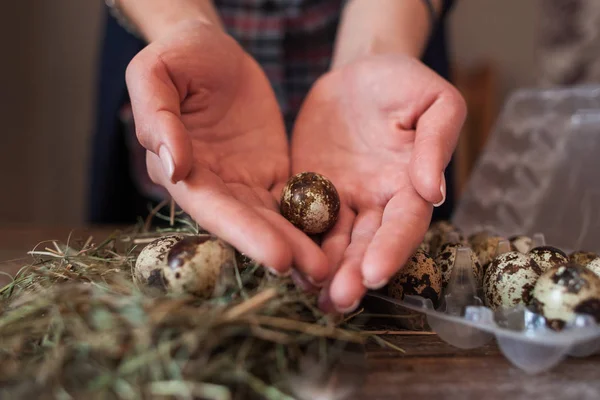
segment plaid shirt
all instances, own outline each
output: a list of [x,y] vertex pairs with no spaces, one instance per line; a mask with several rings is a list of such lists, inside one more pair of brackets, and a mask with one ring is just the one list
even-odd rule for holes
[[[98,224],[135,222],[136,217],[147,214],[148,200],[161,200],[166,194],[152,185],[147,177],[144,151],[136,141],[129,106],[122,107],[127,100],[127,89],[124,78],[127,66],[131,60],[146,44],[126,31],[105,9],[106,23],[102,41],[98,77],[96,116],[91,146],[91,161],[87,216],[90,223]],[[228,30],[264,67],[272,84],[284,113],[288,131],[301,102],[313,82],[327,69],[342,8],[346,0],[214,0]],[[421,59],[429,67],[446,79],[450,79],[451,69],[446,34],[446,20],[454,0],[444,0],[444,8]],[[449,218],[453,205],[452,162],[446,170],[447,186],[447,202],[434,210],[434,220]]]
[[[342,9],[347,0],[214,0],[215,5],[228,32],[263,68],[273,88],[284,116],[288,132],[290,132],[296,115],[306,95],[315,81],[329,69],[335,38]],[[136,140],[130,104],[126,104],[120,115],[128,130],[128,144],[132,155],[131,159],[134,178],[140,192],[152,199],[157,200],[165,198],[166,192],[151,182],[146,171],[145,152]]]

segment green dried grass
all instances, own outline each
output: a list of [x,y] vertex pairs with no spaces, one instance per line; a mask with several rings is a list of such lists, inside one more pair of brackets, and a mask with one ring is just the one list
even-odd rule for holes
[[[252,264],[242,269],[236,267],[235,278],[224,287],[221,296],[205,301],[191,297],[149,292],[146,288],[138,288],[131,278],[137,252],[154,237],[173,232],[197,234],[202,230],[180,214],[160,215],[161,204],[148,217],[170,222],[167,227],[150,229],[149,219],[126,232],[117,232],[95,245],[90,237],[85,241],[69,239],[63,244],[51,241],[51,247],[38,247],[31,252],[34,261],[20,270],[11,283],[0,290],[0,398],[96,399],[197,398],[215,399],[260,398],[272,400],[314,396],[314,391],[341,380],[337,393],[359,386],[365,371],[362,346],[369,337],[343,321],[335,321],[317,308],[315,296],[297,289],[291,280],[271,277],[258,265]],[[340,359],[355,362],[343,371],[338,368]],[[379,338],[373,336],[379,344],[400,350]]]

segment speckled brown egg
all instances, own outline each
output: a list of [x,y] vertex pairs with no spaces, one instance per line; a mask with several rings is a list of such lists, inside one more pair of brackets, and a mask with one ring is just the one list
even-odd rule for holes
[[419,244],[418,249],[422,250],[423,251],[428,254],[430,253],[430,244],[424,241]]
[[166,235],[155,240],[144,247],[137,257],[133,273],[133,277],[136,283],[144,286],[148,286],[162,288],[162,268],[167,265],[167,257],[169,252],[173,246],[185,237],[181,235]]
[[531,258],[535,260],[542,270],[542,272],[547,270],[555,266],[563,264],[568,262],[568,256],[561,250],[555,247],[551,246],[540,246],[534,248],[530,250],[528,254]]
[[281,214],[295,226],[304,232],[312,235],[324,233],[333,227],[337,220],[340,207],[340,201],[338,193],[332,182],[325,177],[319,174],[311,172],[304,172],[291,177],[286,184],[282,192],[280,206]]
[[543,271],[532,258],[525,254],[515,251],[511,251],[500,255],[492,260],[484,274],[483,288],[486,305],[493,310],[503,307],[509,308],[521,304],[528,305],[531,299],[531,293],[537,280]]
[[598,276],[600,277],[600,257],[596,257],[596,258],[592,260],[585,265],[586,268],[593,272]]
[[[447,243],[442,246],[435,259],[435,263],[441,271],[442,275],[442,288],[445,289],[450,281],[452,275],[452,271],[454,266],[458,249],[464,246],[460,244],[454,243]],[[471,251],[470,253],[474,279],[477,287],[481,287],[483,278],[483,270],[479,261],[475,254]]]
[[466,239],[458,228],[450,222],[445,220],[437,221],[431,224],[424,237],[423,241],[429,250],[428,252],[431,256],[435,257],[440,248],[444,243],[448,242],[450,237],[457,234],[459,242],[463,243],[467,243]]
[[180,241],[171,248],[167,260],[167,266],[163,268],[163,277],[165,285],[170,292],[181,294],[187,293],[203,298],[210,298],[222,273],[234,267],[235,251],[231,246],[216,237],[208,236],[190,236]]
[[[507,239],[501,236],[491,234],[482,232],[481,234],[471,236],[469,242],[473,251],[476,255],[485,273],[491,261],[498,255],[499,245],[502,241],[507,241]],[[515,250],[511,245],[508,250],[514,251]]]
[[442,280],[442,275],[440,270],[433,259],[428,254],[421,250],[417,250],[404,266],[394,275],[387,286],[389,296],[396,299],[403,299],[405,295],[418,295],[431,300],[436,307],[441,296]]
[[584,251],[576,251],[569,254],[569,261],[580,265],[584,266],[588,264],[595,259],[598,258],[598,254],[594,252]]
[[526,235],[516,235],[509,238],[510,243],[515,250],[525,254],[528,253],[532,246],[533,241],[532,238]]
[[469,235],[467,239],[470,245],[477,244],[483,241],[487,240],[487,238],[494,235],[487,230],[480,230],[482,231],[477,231]]
[[573,320],[577,314],[584,314],[591,315],[600,324],[600,278],[588,269],[578,264],[568,263],[553,267],[544,272],[537,281],[533,293],[533,304],[537,311],[546,318],[548,325],[554,329],[559,330],[563,328],[565,324]]

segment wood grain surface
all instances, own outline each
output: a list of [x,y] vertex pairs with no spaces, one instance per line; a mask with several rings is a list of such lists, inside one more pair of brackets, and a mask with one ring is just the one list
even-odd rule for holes
[[[434,334],[414,334],[410,335],[389,335],[384,338],[404,350],[404,354],[372,344],[368,344],[367,373],[360,385],[360,393],[353,398],[370,400],[427,399],[511,399],[537,400],[570,399],[600,399],[600,354],[583,359],[568,358],[552,370],[536,375],[528,375],[510,364],[502,355],[493,341],[481,348],[470,350],[457,349],[443,342]],[[91,235],[100,240],[113,231],[114,227],[97,228],[31,227],[0,228],[0,271],[14,273],[21,266],[27,263],[26,253],[41,241],[54,239],[64,242],[71,231],[73,236],[81,238]],[[5,284],[8,278],[0,277],[0,283]]]

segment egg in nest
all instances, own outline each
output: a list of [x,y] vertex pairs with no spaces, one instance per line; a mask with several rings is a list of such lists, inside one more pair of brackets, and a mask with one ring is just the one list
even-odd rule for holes
[[551,246],[540,246],[532,249],[528,253],[531,258],[539,265],[543,272],[551,268],[568,262],[568,256],[561,250],[555,247]]
[[155,240],[144,247],[137,257],[134,267],[133,276],[135,282],[142,286],[156,287],[162,289],[163,287],[162,274],[162,270],[167,264],[168,253],[174,245],[183,239],[183,235],[172,234],[174,235],[166,235]]
[[281,195],[280,206],[280,211],[283,216],[295,226],[307,234],[312,235],[324,233],[333,227],[337,220],[340,207],[340,201],[338,193],[332,182],[327,178],[322,175],[311,172],[304,172],[295,175],[289,179],[284,188]]
[[533,292],[533,305],[539,313],[545,317],[549,326],[556,330],[561,330],[565,325],[573,320],[577,314],[585,314],[590,315],[600,324],[600,278],[587,268],[573,262],[553,267],[544,272],[536,282]]
[[493,310],[503,307],[510,308],[522,304],[526,306],[530,303],[533,288],[542,271],[538,264],[528,255],[515,251],[511,251],[500,255],[493,259],[484,274],[483,287],[486,305]]
[[401,300],[406,295],[415,295],[430,299],[436,307],[437,306],[441,295],[442,283],[442,275],[433,258],[419,248],[409,259],[407,263],[394,275],[387,286],[388,295],[393,298]]
[[235,251],[230,245],[215,237],[209,236],[191,236],[185,238],[174,245],[169,252],[167,259],[167,266],[163,268],[163,278],[166,288],[171,292],[180,294],[187,293],[203,298],[211,297],[216,288],[220,278],[232,273],[235,263]]
[[[447,243],[443,245],[435,258],[435,262],[442,274],[442,288],[445,289],[450,281],[457,254],[459,248],[464,247],[460,244],[456,243]],[[483,269],[476,255],[471,251],[470,251],[473,274],[477,287],[481,287],[483,278]]]

